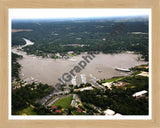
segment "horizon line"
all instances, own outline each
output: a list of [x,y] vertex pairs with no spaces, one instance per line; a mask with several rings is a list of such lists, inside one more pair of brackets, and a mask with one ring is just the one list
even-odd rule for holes
[[112,15],[114,16],[96,16],[82,17],[52,17],[44,18],[46,17],[42,18],[43,17],[37,18],[10,18],[13,20],[49,20],[64,19],[71,19],[69,20],[76,19],[96,19],[100,18],[98,19],[103,18],[119,18],[134,17],[138,17],[142,16],[149,17],[149,15],[147,14],[143,14],[141,15],[132,15],[128,16],[130,15],[125,16],[127,15],[116,16]]

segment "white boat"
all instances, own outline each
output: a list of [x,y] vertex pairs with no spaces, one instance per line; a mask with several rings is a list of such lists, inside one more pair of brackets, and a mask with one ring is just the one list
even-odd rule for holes
[[130,70],[129,69],[119,68],[115,68],[115,70],[126,72],[130,72]]

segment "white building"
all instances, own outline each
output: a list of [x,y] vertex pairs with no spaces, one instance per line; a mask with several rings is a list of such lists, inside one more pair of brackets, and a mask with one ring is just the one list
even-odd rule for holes
[[137,75],[140,76],[149,77],[149,73],[147,72],[142,72],[139,74]]
[[111,89],[112,83],[113,82],[105,82],[107,83],[102,83],[103,86],[107,86],[110,90]]
[[104,114],[107,116],[112,116],[116,113],[112,110],[110,109],[108,109],[104,111]]
[[91,87],[86,87],[81,89],[80,90],[80,91],[89,90],[93,90],[93,88]]
[[71,101],[71,106],[74,107],[76,106],[76,101],[74,100]]
[[146,90],[142,90],[144,91],[137,92],[132,95],[134,97],[140,97],[148,92]]
[[117,113],[113,116],[122,116],[122,114]]

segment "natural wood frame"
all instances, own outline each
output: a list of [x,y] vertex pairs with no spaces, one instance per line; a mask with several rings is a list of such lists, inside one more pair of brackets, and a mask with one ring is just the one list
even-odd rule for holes
[[[158,50],[159,46],[160,38],[159,33],[160,35],[160,1],[158,0],[101,0],[0,0],[0,87],[1,85],[0,92],[0,128],[25,128],[29,127],[30,128],[43,127],[47,128],[54,127],[64,127],[68,128],[72,127],[76,128],[87,127],[87,128],[94,127],[100,127],[104,128],[108,127],[117,128],[129,127],[134,128],[156,128],[160,127],[160,82],[159,75],[160,68],[158,64],[160,63],[159,54],[160,56],[160,50]],[[151,8],[152,10],[152,119],[150,120],[44,120],[9,120],[8,117],[8,83],[8,44],[9,40],[8,38],[9,34],[8,29],[8,8]]]

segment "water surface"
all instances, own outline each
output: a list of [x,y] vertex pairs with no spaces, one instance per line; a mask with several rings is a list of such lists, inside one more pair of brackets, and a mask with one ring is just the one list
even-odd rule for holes
[[[62,78],[61,77],[64,73],[68,73],[71,70],[82,60],[83,60],[82,56],[86,56],[88,54],[83,54],[76,56],[72,57],[72,59],[64,60],[65,59],[61,59],[53,60],[55,59],[37,57],[33,55],[26,55],[26,53],[17,50],[17,48],[12,48],[12,52],[14,52],[18,54],[23,55],[23,59],[19,60],[19,62],[22,66],[20,73],[20,77],[24,80],[29,81],[31,80],[49,84],[54,86],[57,82],[59,82],[58,78]],[[118,76],[123,76],[128,75],[127,73],[118,71],[115,70],[116,67],[125,68],[130,68],[138,65],[145,64],[148,62],[141,61],[137,61],[137,57],[140,56],[135,54],[129,53],[124,53],[120,54],[101,54],[95,55],[95,58],[88,63],[86,67],[79,73],[78,73],[74,79],[77,81],[73,80],[71,81],[74,85],[75,83],[79,84],[83,81],[90,82],[92,78],[101,79],[105,79]],[[28,40],[24,40],[30,44],[31,44]],[[85,77],[87,78],[85,80],[84,76]]]

